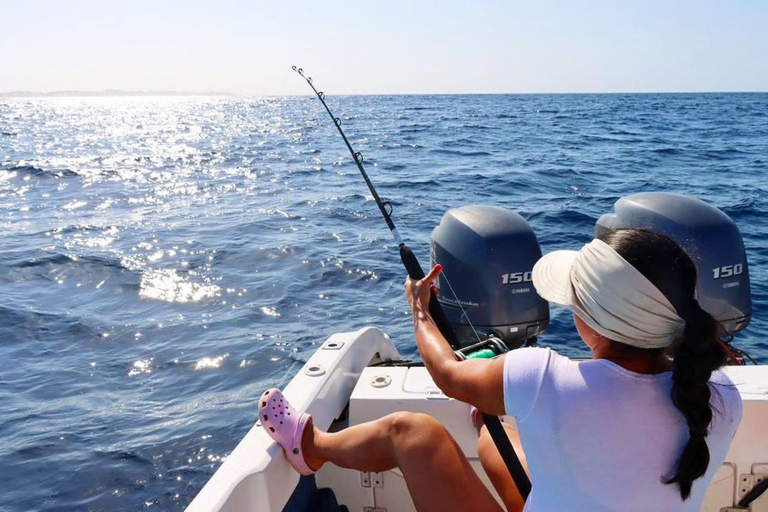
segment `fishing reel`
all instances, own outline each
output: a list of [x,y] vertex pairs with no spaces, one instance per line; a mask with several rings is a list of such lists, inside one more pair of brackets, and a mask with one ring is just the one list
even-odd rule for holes
[[484,340],[454,351],[457,360],[462,361],[470,359],[490,359],[503,354],[509,351],[509,347],[501,340],[496,337],[492,336]]

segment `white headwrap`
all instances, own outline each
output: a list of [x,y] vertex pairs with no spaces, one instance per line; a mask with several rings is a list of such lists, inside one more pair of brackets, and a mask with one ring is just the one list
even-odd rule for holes
[[539,295],[550,302],[568,307],[593,329],[611,340],[641,348],[662,348],[668,346],[681,334],[685,324],[668,300],[651,282],[607,244],[596,238],[579,251],[556,251],[541,258],[533,268],[533,283]]

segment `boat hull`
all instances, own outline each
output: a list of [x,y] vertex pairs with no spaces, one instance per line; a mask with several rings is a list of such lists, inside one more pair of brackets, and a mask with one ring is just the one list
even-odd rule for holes
[[[399,355],[388,336],[376,328],[365,328],[355,332],[335,334],[323,343],[283,391],[288,400],[299,410],[309,412],[318,428],[328,429],[334,420],[342,415],[362,372],[372,362],[397,359]],[[244,511],[263,512],[283,510],[299,481],[299,475],[291,467],[281,448],[269,438],[257,422],[187,508],[188,512],[217,511]],[[258,396],[253,396],[255,418]]]

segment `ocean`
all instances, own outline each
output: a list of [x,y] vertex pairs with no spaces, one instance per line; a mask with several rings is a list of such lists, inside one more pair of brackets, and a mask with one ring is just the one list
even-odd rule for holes
[[[403,356],[416,357],[409,314],[402,290],[404,276],[396,247],[342,140],[316,98],[162,97],[0,98],[0,510],[180,510],[192,499],[256,420],[256,397],[268,387],[284,385],[330,334],[375,325],[390,333]],[[622,196],[643,191],[668,191],[694,196],[719,207],[737,223],[745,240],[752,286],[753,320],[733,342],[764,365],[768,360],[768,94],[453,95],[327,97],[382,197],[393,202],[398,228],[426,267],[430,233],[447,209],[470,204],[498,205],[516,211],[530,222],[544,251],[579,247],[592,238],[595,221]],[[567,312],[553,307],[551,329],[538,342],[571,356],[587,356]]]

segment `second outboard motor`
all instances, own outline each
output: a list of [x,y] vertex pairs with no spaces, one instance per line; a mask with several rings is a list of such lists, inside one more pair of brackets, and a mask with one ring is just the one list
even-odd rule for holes
[[536,292],[532,283],[532,267],[541,256],[539,244],[529,224],[518,214],[500,207],[475,205],[452,209],[445,213],[439,225],[433,230],[431,238],[431,264],[442,264],[443,272],[436,284],[440,295],[439,300],[463,347],[478,343],[477,334],[481,337],[495,336],[504,342],[509,349],[514,349],[546,330],[549,323],[548,304]]
[[740,232],[733,221],[722,211],[700,200],[672,193],[652,192],[635,194],[619,199],[614,206],[614,213],[602,215],[596,224],[596,236],[620,228],[643,228],[666,235],[676,242],[693,260],[698,274],[696,295],[699,304],[719,322],[725,331],[722,335],[730,335],[745,328],[749,324],[752,312],[749,276],[745,250]]

